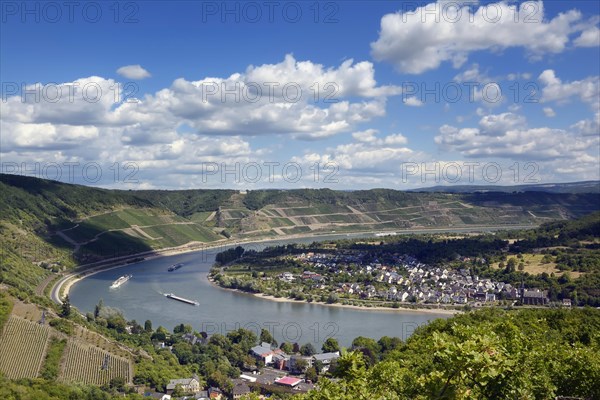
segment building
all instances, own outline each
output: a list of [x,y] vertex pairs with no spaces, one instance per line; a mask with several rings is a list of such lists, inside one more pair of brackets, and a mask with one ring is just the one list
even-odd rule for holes
[[250,394],[250,387],[245,383],[240,383],[236,385],[235,385],[232,390],[233,399],[236,400],[241,398],[241,397],[245,395]]
[[189,378],[187,379],[172,379],[167,386],[167,393],[171,395],[177,385],[180,385],[183,392],[188,393],[197,393],[201,390],[199,380],[195,378]]
[[219,400],[223,398],[223,394],[221,390],[217,388],[214,387],[210,387],[208,390],[208,394],[210,399],[214,399]]
[[283,370],[287,368],[289,364],[290,356],[285,353],[281,352],[277,353],[278,352],[274,352],[272,359],[273,364],[276,369]]
[[571,307],[572,306],[572,302],[571,299],[563,299],[562,301],[562,305],[567,307]]
[[297,378],[289,376],[285,376],[275,381],[276,384],[292,388],[296,387],[296,386],[302,382],[302,379]]
[[289,359],[287,366],[288,370],[294,372],[304,372],[305,367],[299,367],[299,365],[298,361],[301,360],[300,363],[303,363],[303,360],[306,366],[306,368],[312,367],[313,363],[313,357],[309,357],[297,355],[292,355]]
[[339,352],[330,352],[326,353],[322,353],[313,355],[313,361],[315,362],[319,361],[324,365],[322,366],[328,367],[331,363],[334,360],[340,357],[340,356]]
[[255,357],[263,361],[265,365],[272,363],[274,353],[269,343],[264,342],[259,345],[252,347],[250,351]]
[[208,400],[210,399],[207,391],[202,390],[202,391],[199,392],[195,394],[196,395],[192,398],[195,400]]
[[538,289],[533,290],[523,290],[522,301],[523,305],[546,305],[549,301],[546,291],[541,291]]

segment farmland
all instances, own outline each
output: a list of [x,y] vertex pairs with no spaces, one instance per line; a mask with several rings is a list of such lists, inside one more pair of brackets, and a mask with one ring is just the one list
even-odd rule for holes
[[130,363],[127,359],[115,356],[103,350],[72,339],[68,341],[63,358],[63,368],[59,380],[63,382],[92,384],[99,385],[108,384],[112,378],[123,377],[126,382],[131,382],[132,377]]
[[4,328],[0,341],[0,369],[7,377],[12,379],[27,378],[33,378],[37,377],[44,359],[48,340],[51,328],[13,316],[10,316]]

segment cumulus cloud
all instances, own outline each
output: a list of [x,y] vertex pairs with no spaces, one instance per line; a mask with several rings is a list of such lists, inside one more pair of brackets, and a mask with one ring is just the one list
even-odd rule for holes
[[574,132],[546,127],[531,128],[527,126],[525,118],[511,113],[506,113],[498,115],[486,115],[480,121],[478,127],[459,128],[445,124],[439,129],[440,134],[435,137],[435,142],[444,150],[457,151],[467,158],[490,157],[548,161],[562,159],[569,159],[575,162],[583,162],[598,161],[598,137],[585,137]]
[[596,47],[600,46],[600,29],[594,26],[587,29],[582,32],[581,35],[574,40],[574,45],[578,47]]
[[550,107],[545,107],[544,106],[543,111],[546,117],[555,117],[556,115],[555,111]]
[[464,64],[470,53],[477,51],[501,51],[505,49],[517,47],[525,49],[530,57],[538,58],[548,53],[555,54],[565,50],[569,42],[569,35],[588,26],[576,24],[582,20],[581,13],[575,9],[560,14],[550,20],[545,17],[543,1],[525,2],[519,6],[503,1],[480,6],[476,8],[466,5],[459,6],[457,2],[440,1],[410,10],[402,10],[382,17],[379,38],[370,45],[375,60],[391,62],[398,71],[413,74],[419,74],[429,70],[438,68],[443,62],[451,62],[456,69]]
[[151,76],[149,72],[138,64],[136,65],[129,65],[121,67],[116,71],[119,75],[129,79],[139,80],[147,78]]
[[334,163],[347,174],[365,172],[391,174],[397,172],[399,163],[413,160],[421,154],[405,146],[408,142],[406,137],[399,133],[379,137],[379,131],[373,129],[364,131],[354,132],[352,136],[356,141],[329,148],[322,152],[309,152],[305,155],[292,158],[292,161],[304,164],[308,164],[317,162],[323,164]]
[[[127,98],[124,86],[114,80],[94,76],[52,86],[39,84],[27,86],[26,95],[9,96],[4,103],[0,126],[2,133],[0,140],[2,160],[59,160],[68,162],[103,161],[131,161],[146,172],[161,171],[153,179],[153,185],[169,187],[199,187],[198,181],[184,180],[181,175],[197,173],[200,162],[260,162],[277,145],[275,141],[260,148],[252,148],[249,139],[261,135],[272,135],[279,138],[315,140],[353,131],[357,125],[385,115],[387,97],[401,92],[399,87],[378,85],[374,78],[375,71],[371,63],[348,60],[335,67],[328,67],[308,61],[298,61],[288,54],[282,62],[249,67],[244,71],[225,77],[207,77],[197,80],[177,79],[168,87],[136,99]],[[406,139],[400,135],[392,135],[379,142],[396,146]]]
[[403,103],[408,106],[415,107],[419,107],[423,105],[423,102],[416,97],[414,95],[403,100]]
[[539,75],[538,80],[543,84],[542,89],[541,102],[556,102],[560,104],[568,102],[571,97],[577,97],[583,102],[591,105],[593,109],[597,110],[600,105],[600,76],[589,77],[581,80],[569,82],[564,82],[556,76],[555,71],[551,69],[546,69]]

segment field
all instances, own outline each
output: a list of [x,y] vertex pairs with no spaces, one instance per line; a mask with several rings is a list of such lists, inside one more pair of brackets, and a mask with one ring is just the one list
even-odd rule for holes
[[127,359],[115,356],[98,348],[80,342],[72,339],[68,341],[63,358],[63,368],[59,380],[63,382],[101,385],[108,384],[111,379],[118,377],[124,378],[126,382],[131,382],[132,376],[130,363]]
[[0,369],[9,379],[32,378],[37,377],[44,360],[46,349],[50,331],[49,327],[17,317],[11,316],[5,325],[4,330],[0,339]]
[[[549,274],[553,273],[558,276],[563,274],[564,272],[557,269],[554,262],[542,263],[543,254],[533,254],[527,253],[523,255],[524,271],[533,275],[539,275],[545,272],[545,273]],[[579,277],[582,273],[573,271],[568,271],[570,276],[573,278]],[[515,258],[517,265],[521,260]],[[498,263],[493,265],[494,268],[498,268]]]

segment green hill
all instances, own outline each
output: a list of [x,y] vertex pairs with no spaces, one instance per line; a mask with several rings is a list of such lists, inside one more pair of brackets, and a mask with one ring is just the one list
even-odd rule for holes
[[600,194],[596,193],[495,192],[475,193],[443,193],[407,192],[385,189],[353,191],[336,191],[328,189],[259,190],[242,193],[231,190],[149,190],[133,191],[109,190],[15,175],[0,174],[0,237],[2,241],[1,282],[31,292],[52,277],[52,273],[100,260],[194,243],[210,243],[232,239],[279,237],[301,234],[320,234],[365,231],[398,231],[408,229],[483,227],[507,227],[523,225],[537,225],[544,222],[574,218],[600,209]]

